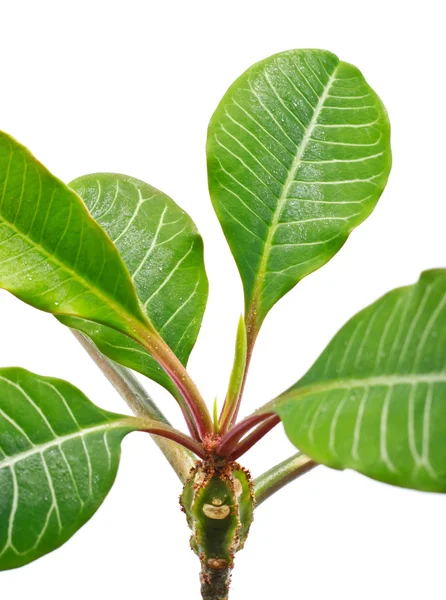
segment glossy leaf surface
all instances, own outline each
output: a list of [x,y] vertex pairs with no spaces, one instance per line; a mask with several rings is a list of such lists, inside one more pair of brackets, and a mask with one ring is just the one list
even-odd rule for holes
[[[142,308],[154,327],[185,365],[198,335],[207,299],[208,285],[204,266],[202,241],[192,220],[170,197],[137,179],[117,174],[93,174],[76,179],[70,185],[84,200],[93,218],[108,234],[120,252],[135,285]],[[129,338],[102,325],[77,319],[63,318],[62,322],[81,330],[90,336],[103,353],[118,362],[136,370],[157,381],[175,393],[175,389],[170,379],[146,350]]]
[[288,436],[295,445],[316,461],[338,469],[350,468],[376,479],[401,486],[430,491],[446,492],[446,270],[433,270],[424,273],[417,284],[392,291],[354,317],[342,328],[306,375],[294,386],[270,405],[281,418]]
[[28,150],[4,133],[0,133],[0,286],[37,308],[59,315],[77,315],[131,333],[134,323],[144,323],[145,319],[141,311],[135,291],[125,266],[118,252],[106,235],[90,216],[82,201],[77,194],[55,177],[32,156]]
[[61,380],[38,376],[18,368],[0,369],[0,570],[12,569],[28,563],[62,545],[92,516],[104,499],[113,484],[119,464],[121,439],[129,432],[138,428],[139,420],[106,412],[93,405],[77,388]]
[[252,66],[229,88],[211,119],[208,132],[207,153],[210,192],[213,204],[238,266],[244,286],[248,325],[257,329],[272,306],[301,279],[324,264],[341,248],[351,231],[371,213],[385,186],[391,166],[388,117],[382,103],[355,66],[342,62],[330,52],[317,50],[292,50],[271,57]]
[[113,328],[145,347],[168,374],[180,392],[175,396],[196,439],[212,429],[212,423],[208,410],[199,392],[178,358],[161,337],[142,310],[131,277],[117,249],[106,234],[90,215],[82,199],[47,170],[22,146],[3,132],[0,136],[0,185],[2,189],[0,199],[0,285],[31,305],[61,317],[75,317]]

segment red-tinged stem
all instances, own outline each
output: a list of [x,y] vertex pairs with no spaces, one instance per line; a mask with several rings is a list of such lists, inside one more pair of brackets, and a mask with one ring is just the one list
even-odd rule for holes
[[216,454],[223,456],[230,456],[233,451],[242,437],[258,424],[264,421],[270,417],[271,413],[263,414],[254,414],[241,421],[227,432],[222,438],[220,443],[216,449]]
[[193,439],[199,442],[201,441],[201,438],[195,420],[192,415],[188,405],[184,401],[180,403],[178,396],[175,397],[179,405],[184,419],[187,425],[189,432]]
[[178,358],[165,342],[154,330],[150,331],[145,328],[137,328],[136,335],[137,341],[142,344],[157,361],[173,381],[180,392],[184,400],[187,405],[198,432],[198,441],[202,440],[206,434],[211,434],[213,431],[213,424],[212,419],[204,401],[195,384]]
[[240,441],[230,456],[231,460],[236,460],[248,451],[253,446],[276,426],[280,422],[280,418],[277,415],[272,416],[262,423],[248,435]]
[[[136,377],[130,370],[114,362],[102,355],[96,346],[88,337],[76,330],[70,330],[98,367],[131,409],[139,417],[148,418],[169,425],[170,424]],[[166,458],[180,479],[183,484],[188,480],[190,472],[196,461],[195,455],[185,448],[165,438],[156,435],[151,437]]]
[[142,425],[141,430],[151,434],[152,435],[157,435],[171,440],[181,445],[191,451],[202,459],[206,459],[207,453],[201,444],[195,440],[183,433],[162,423],[158,423],[155,421],[151,421],[142,419]]

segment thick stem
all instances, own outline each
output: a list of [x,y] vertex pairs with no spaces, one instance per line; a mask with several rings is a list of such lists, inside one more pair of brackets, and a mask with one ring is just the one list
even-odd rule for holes
[[227,600],[229,592],[231,574],[231,570],[228,568],[218,569],[214,569],[203,566],[200,575],[201,589],[201,593],[203,600]]
[[317,463],[304,454],[298,453],[276,465],[266,472],[254,480],[254,490],[256,505],[259,505],[279,490],[289,483],[317,466]]
[[[137,416],[152,418],[169,425],[168,421],[130,370],[117,364],[103,356],[90,339],[76,330],[72,330],[73,334],[99,368]],[[168,439],[155,435],[153,439],[172,467],[181,481],[185,483],[196,461],[192,453],[182,446]]]

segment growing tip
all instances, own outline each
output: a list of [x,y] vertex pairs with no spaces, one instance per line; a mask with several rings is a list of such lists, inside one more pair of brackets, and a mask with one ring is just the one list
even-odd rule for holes
[[217,395],[214,399],[213,408],[213,417],[214,433],[219,434],[220,432],[220,426],[219,421],[218,414]]
[[245,321],[243,315],[241,315],[238,324],[236,339],[234,361],[225,402],[220,419],[220,429],[224,428],[231,420],[237,409],[244,378],[247,358],[247,338]]

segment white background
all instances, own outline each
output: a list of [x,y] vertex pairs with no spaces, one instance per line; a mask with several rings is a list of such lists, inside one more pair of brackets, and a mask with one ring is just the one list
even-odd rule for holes
[[[192,374],[209,402],[217,392],[222,400],[231,362],[236,321],[242,308],[242,291],[237,272],[208,199],[204,150],[207,122],[228,85],[251,64],[278,51],[300,47],[325,47],[358,66],[386,104],[393,128],[394,165],[390,182],[375,212],[328,265],[305,280],[272,310],[260,335],[247,388],[244,415],[273,397],[303,374],[341,325],[353,314],[391,288],[414,282],[423,269],[446,265],[445,224],[444,22],[441,2],[317,0],[226,1],[38,1],[2,0],[0,4],[0,128],[15,136],[64,181],[95,171],[117,171],[138,177],[167,192],[192,215],[204,237],[211,292],[202,333],[189,365]],[[260,599],[436,599],[445,597],[446,501],[442,496],[401,490],[377,483],[351,472],[340,473],[320,467],[280,492],[259,509],[246,548],[237,558],[231,600],[254,597]],[[152,442],[142,433],[126,438],[117,483],[96,516],[61,549],[24,568],[0,574],[2,598],[45,600],[148,598],[198,598],[198,561],[188,548],[189,533],[178,507],[179,482]],[[79,386],[94,401],[110,410],[125,411],[126,407],[67,331],[51,317],[23,304],[5,292],[0,292],[0,366],[19,365],[39,373],[65,378]],[[244,462],[256,474],[293,452],[280,427],[246,456]],[[173,421],[180,425],[173,400],[154,383],[146,385]]]

